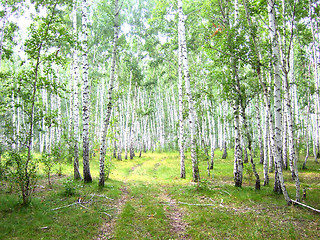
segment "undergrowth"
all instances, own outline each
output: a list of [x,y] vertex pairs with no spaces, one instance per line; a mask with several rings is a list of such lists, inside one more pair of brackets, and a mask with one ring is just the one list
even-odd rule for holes
[[[320,216],[308,210],[298,207],[288,207],[282,195],[273,192],[273,173],[270,173],[270,186],[262,186],[260,191],[254,190],[254,179],[249,162],[245,167],[242,189],[233,186],[233,169],[232,152],[228,152],[228,159],[220,159],[222,153],[217,150],[214,166],[210,176],[207,176],[206,161],[200,161],[200,170],[201,180],[199,185],[192,182],[191,160],[188,154],[186,161],[186,179],[179,179],[179,153],[147,153],[132,160],[119,161],[114,159],[112,171],[104,189],[100,189],[97,182],[99,170],[98,155],[90,161],[94,182],[89,184],[73,180],[72,175],[73,167],[71,163],[52,167],[52,184],[48,185],[47,176],[41,164],[36,188],[31,202],[28,207],[22,207],[17,189],[11,188],[6,181],[2,181],[0,187],[0,239],[95,239],[99,233],[99,229],[103,224],[116,216],[116,202],[124,192],[120,191],[125,185],[128,190],[127,200],[115,222],[112,239],[180,239],[181,233],[174,229],[168,216],[176,209],[185,214],[176,216],[177,222],[184,222],[187,226],[183,234],[192,239],[320,239]],[[310,159],[307,164],[307,169],[302,170],[302,158],[299,162],[299,175],[301,182],[301,187],[306,189],[306,198],[303,202],[316,208],[320,208],[320,165]],[[295,191],[295,184],[290,178],[290,172],[285,170],[285,181],[289,194],[293,198]],[[262,165],[257,164],[258,172],[263,179]],[[57,175],[61,170],[62,176]]]

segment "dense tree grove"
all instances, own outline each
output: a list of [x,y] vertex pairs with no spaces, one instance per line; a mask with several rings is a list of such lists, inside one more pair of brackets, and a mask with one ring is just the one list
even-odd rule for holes
[[[147,151],[179,151],[181,158],[181,179],[191,173],[195,182],[199,182],[201,178],[198,166],[199,161],[207,161],[208,174],[213,176],[214,152],[217,147],[224,151],[222,158],[226,157],[227,149],[233,149],[234,157],[234,183],[238,188],[242,186],[244,164],[249,164],[256,179],[255,187],[260,190],[260,178],[266,186],[274,176],[274,191],[282,193],[288,204],[292,201],[287,192],[282,172],[289,169],[296,187],[295,201],[300,201],[300,186],[297,160],[300,154],[306,154],[304,167],[308,166],[308,161],[318,161],[320,154],[320,29],[320,5],[318,0],[299,1],[295,0],[207,0],[201,1],[163,0],[114,1],[104,0],[53,0],[37,1],[1,0],[0,24],[0,176],[14,178],[19,184],[24,203],[29,201],[37,163],[32,154],[36,152],[42,153],[42,162],[47,166],[49,179],[51,165],[67,161],[74,166],[74,177],[91,183],[90,158],[97,153],[100,157],[100,172],[99,185],[103,186],[110,170],[110,155],[120,160],[137,157]],[[185,151],[191,151],[192,173],[185,172]],[[263,163],[263,176],[259,176],[255,166]],[[79,157],[83,158],[83,174],[79,170]]]

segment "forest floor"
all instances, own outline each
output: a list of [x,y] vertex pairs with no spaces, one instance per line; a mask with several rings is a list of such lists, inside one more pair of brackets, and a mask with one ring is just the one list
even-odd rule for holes
[[[191,181],[191,166],[190,159],[186,158],[186,179],[180,179],[179,160],[179,153],[145,153],[141,158],[136,157],[132,160],[112,160],[111,173],[103,189],[98,188],[98,157],[93,158],[91,162],[91,172],[94,179],[93,183],[88,184],[72,180],[72,164],[65,164],[61,166],[63,176],[53,175],[53,184],[49,186],[44,174],[40,176],[30,207],[21,207],[15,188],[11,189],[8,182],[1,182],[0,189],[0,239],[320,239],[320,215],[304,208],[293,206],[287,206],[283,196],[273,192],[273,176],[270,172],[270,186],[261,186],[261,191],[254,191],[255,180],[249,163],[244,166],[244,182],[242,188],[233,187],[233,168],[232,153],[224,160],[220,159],[221,153],[217,151],[214,168],[211,172],[211,176],[207,176],[206,161],[200,160],[201,181],[199,185]],[[306,170],[298,169],[302,187],[307,189],[307,196],[303,203],[320,209],[320,165],[309,159]],[[290,173],[286,170],[285,175],[286,186],[292,199],[295,194],[294,182],[290,179]],[[263,178],[262,166],[257,164],[260,177]]]

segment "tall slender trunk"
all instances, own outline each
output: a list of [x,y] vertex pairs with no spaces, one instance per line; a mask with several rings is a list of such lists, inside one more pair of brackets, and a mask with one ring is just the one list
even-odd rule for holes
[[[129,128],[128,124],[129,120],[129,114],[125,114],[125,134],[124,132],[125,136],[125,140],[124,138],[125,144],[125,160],[129,159],[128,158],[128,154],[129,138]],[[130,101],[131,87],[131,81],[130,79],[129,90],[127,100],[127,112],[131,111],[130,110],[131,100]]]
[[130,134],[130,145],[129,149],[130,155],[130,159],[133,159],[135,155],[134,148],[135,130],[135,123],[136,119],[135,114],[136,109],[137,89],[137,81],[135,85],[135,90],[133,98],[135,99],[133,99],[132,116],[132,122]]
[[180,38],[179,44],[181,45],[181,52],[184,72],[185,82],[186,93],[188,98],[189,106],[189,118],[191,137],[191,156],[192,164],[193,182],[200,182],[200,175],[198,166],[198,162],[196,150],[196,135],[197,137],[196,130],[196,113],[194,107],[194,102],[191,90],[190,81],[190,77],[188,63],[187,48],[186,44],[185,29],[185,20],[186,16],[183,13],[182,0],[178,0],[178,6],[180,30],[178,34],[179,34]]
[[222,104],[224,105],[223,116],[223,154],[221,158],[224,159],[226,159],[227,155],[227,141],[226,143],[227,136],[226,138],[227,132],[226,134],[227,130],[226,114],[227,110],[227,103],[225,102]]
[[56,101],[57,113],[58,111],[57,121],[58,125],[57,123],[56,134],[56,141],[59,147],[59,151],[60,149],[61,138],[62,132],[62,118],[61,103],[61,99],[59,95],[58,94]]
[[122,149],[122,144],[123,140],[122,138],[123,132],[121,130],[123,127],[123,122],[121,114],[122,110],[121,104],[122,105],[121,99],[119,99],[118,108],[119,117],[118,128],[119,133],[118,138],[118,149],[117,158],[118,160],[122,160],[122,155],[121,157]]
[[259,95],[256,100],[255,106],[257,123],[258,136],[259,148],[260,155],[260,159],[259,163],[262,164],[264,163],[264,146],[262,134],[261,120],[260,113],[260,102]]
[[[268,165],[268,151],[270,155],[271,153],[270,149],[269,151],[270,142],[269,137],[270,137],[269,128],[269,107],[265,106],[265,121],[264,140],[264,160],[263,164],[264,182],[264,186],[268,185],[269,184]],[[267,100],[265,96],[265,103],[266,101]]]
[[[211,154],[210,169],[213,169],[214,159],[214,151],[216,147],[216,127],[215,122],[212,115],[211,117],[208,110],[209,125],[210,135],[210,140]],[[211,110],[213,110],[212,103],[211,104]]]
[[[288,118],[286,111],[283,111],[282,118],[283,125],[282,142],[282,146],[283,150],[282,151],[282,159],[283,169],[286,169],[287,171],[288,153],[288,148],[287,150],[288,143],[287,134],[288,136],[287,129],[288,131],[287,120],[287,116]],[[283,109],[285,109],[285,103],[283,100]]]
[[114,5],[115,3],[114,16],[114,31],[113,46],[110,75],[110,80],[108,94],[108,100],[106,117],[104,121],[104,128],[101,135],[100,160],[99,158],[100,165],[99,182],[99,186],[104,186],[105,176],[104,166],[105,162],[106,147],[106,137],[109,125],[109,123],[112,111],[112,94],[114,86],[114,82],[116,59],[117,45],[119,26],[119,17],[118,0],[115,0]]
[[241,112],[243,123],[243,128],[245,132],[246,137],[248,142],[248,147],[250,155],[250,164],[251,162],[253,172],[256,178],[256,182],[255,187],[256,190],[260,190],[260,178],[258,173],[256,170],[255,164],[253,159],[252,142],[252,138],[248,129],[247,118],[246,119],[245,105],[243,104],[241,104]]
[[[288,50],[286,44],[286,26],[285,17],[283,25],[284,29],[284,44],[281,48],[282,54],[282,68],[284,77],[283,82],[284,102],[283,100],[284,110],[284,126],[287,127],[288,136],[289,154],[289,162],[292,178],[295,182],[296,186],[296,201],[300,201],[300,183],[298,175],[297,158],[294,139],[293,120],[293,114],[291,104],[290,91],[289,82],[289,74],[290,70],[294,71],[293,63],[293,28],[294,14],[292,18],[290,41],[288,45]],[[287,145],[282,145],[285,146],[283,157],[287,158]],[[285,15],[285,0],[282,1],[283,9],[283,18]],[[286,132],[287,131],[283,132],[284,140],[286,140]],[[294,78],[294,72],[291,72],[290,76]],[[295,1],[294,3],[294,10],[295,8]],[[286,162],[285,163],[284,167],[286,167]],[[287,161],[287,159],[282,160]],[[291,80],[294,81],[294,79]]]
[[275,132],[273,136],[274,141],[275,173],[275,180],[274,191],[283,193],[284,197],[288,204],[292,202],[288,195],[284,182],[281,160],[282,149],[281,142],[281,83],[280,68],[279,55],[280,57],[276,26],[274,0],[268,0],[267,5],[268,3],[269,28],[270,37],[271,41],[272,49],[272,59],[274,71],[274,97],[275,119]]
[[241,145],[241,141],[240,128],[241,130],[239,115],[240,115],[239,110],[240,103],[236,100],[233,107],[234,111],[234,139],[235,143],[234,150],[234,170],[233,170],[235,186],[237,187],[241,187],[242,185],[243,166],[242,155]]
[[302,169],[306,169],[306,166],[307,160],[309,156],[309,150],[310,152],[309,145],[309,131],[310,127],[309,129],[310,115],[310,104],[309,93],[308,91],[307,102],[308,100],[306,115],[306,120],[305,118],[306,126],[306,154],[302,168]]
[[288,130],[289,150],[289,163],[292,176],[292,178],[295,182],[296,186],[296,201],[300,201],[300,183],[298,175],[297,159],[294,140],[293,125],[293,121],[291,105],[291,100],[289,95],[289,91],[288,76],[287,72],[285,70],[285,78],[283,79],[284,83],[284,93],[285,111],[287,119]]
[[286,78],[285,80],[286,84],[285,97],[287,117],[288,126],[289,144],[289,159],[292,176],[292,177],[296,184],[296,201],[300,201],[300,183],[298,175],[297,158],[295,149],[294,138],[293,127],[293,123],[290,99],[289,95],[288,82]]
[[[79,87],[79,81],[78,60],[78,53],[77,49],[74,49],[73,58],[73,102],[74,106],[69,108],[74,110],[73,111],[73,124],[74,129],[73,133],[74,151],[74,159],[73,163],[74,169],[74,178],[77,179],[81,179],[81,176],[79,168],[79,145],[78,141],[79,129],[79,91],[78,93]],[[74,34],[77,34],[77,0],[74,0],[73,11],[73,28]]]
[[88,67],[88,44],[87,37],[88,39],[87,24],[87,0],[82,0],[82,34],[83,32],[82,47],[83,52],[82,54],[83,74],[82,72],[83,82],[83,174],[84,182],[92,182],[92,179],[90,171],[89,156],[89,117],[90,113],[89,104],[89,90]]
[[[210,153],[211,151],[210,160],[210,169],[213,169],[214,161],[215,142],[216,141],[215,136],[215,124],[212,116],[210,116],[210,111],[207,111],[208,121],[209,125],[209,129],[210,147]],[[211,108],[212,110],[212,105]],[[212,174],[213,176],[213,173]]]
[[[179,102],[179,141],[180,161],[180,176],[181,178],[185,178],[185,164],[184,143],[184,131],[183,110],[183,71],[182,52],[180,34],[178,34],[179,41],[178,52],[178,58],[179,70],[178,68],[179,76],[178,88]],[[180,30],[180,24],[178,24],[178,32],[182,31]]]
[[[250,27],[250,36],[252,40],[253,44],[253,49],[256,56],[256,61],[253,66],[258,76],[259,81],[262,86],[264,91],[265,111],[265,131],[264,148],[265,146],[264,152],[263,150],[263,146],[261,138],[261,127],[259,127],[259,134],[260,156],[260,162],[261,164],[263,158],[264,185],[268,185],[269,181],[267,161],[268,150],[268,146],[270,146],[270,142],[268,138],[269,137],[269,125],[268,118],[270,118],[270,102],[268,96],[269,91],[268,90],[263,80],[262,76],[262,72],[260,67],[261,63],[260,50],[258,45],[259,43],[257,36],[254,33],[252,29],[253,26],[248,9],[246,0],[243,0],[243,5],[245,9],[247,21]],[[257,107],[259,102],[258,100],[256,106],[257,115],[258,127],[260,124],[259,106],[257,109]],[[256,176],[257,181],[258,180],[260,176]],[[269,154],[271,154],[271,152],[269,149]],[[251,156],[251,161],[253,161],[252,158]],[[253,169],[256,170],[254,169],[254,165],[253,164]],[[270,127],[272,127],[271,123]]]
[[[28,204],[30,195],[32,190],[30,184],[31,184],[30,180],[30,170],[29,165],[32,159],[31,153],[33,144],[34,127],[35,119],[34,113],[35,113],[36,98],[36,94],[38,90],[39,73],[41,60],[40,58],[44,42],[42,41],[39,45],[36,54],[35,63],[33,71],[34,73],[34,77],[32,85],[31,102],[31,106],[30,113],[28,121],[30,124],[28,129],[27,130],[27,136],[25,146],[26,144],[27,150],[27,157],[26,161],[24,165],[24,176],[23,176],[25,180],[24,184],[22,184],[22,190],[21,188],[22,193],[23,203],[24,205]],[[55,13],[55,9],[57,4],[54,4],[52,12],[51,17],[47,25],[44,35],[45,37],[48,33],[50,25]]]
[[319,46],[317,46],[316,33],[314,24],[317,24],[315,20],[315,19],[312,18],[312,14],[315,10],[313,6],[313,1],[309,0],[309,14],[311,29],[312,36],[313,40],[312,45],[312,55],[311,59],[314,72],[314,80],[316,89],[315,100],[315,108],[316,118],[315,122],[316,128],[316,134],[315,145],[316,145],[314,150],[315,154],[315,162],[318,162],[317,158],[318,159],[320,155],[320,80],[317,61],[317,54]]

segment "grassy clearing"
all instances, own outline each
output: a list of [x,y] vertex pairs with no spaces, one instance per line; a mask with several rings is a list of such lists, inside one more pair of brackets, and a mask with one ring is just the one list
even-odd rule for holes
[[[133,160],[118,161],[114,159],[112,171],[104,189],[98,189],[98,156],[91,161],[91,168],[94,182],[90,184],[84,184],[80,182],[67,181],[72,175],[72,164],[65,164],[61,166],[63,174],[69,174],[61,177],[54,175],[54,183],[51,187],[47,185],[45,174],[40,171],[38,186],[30,207],[20,208],[18,195],[14,191],[10,194],[5,192],[9,189],[4,185],[0,186],[0,239],[95,239],[103,222],[110,220],[106,214],[114,215],[116,211],[114,202],[122,195],[121,189],[125,186],[129,193],[113,230],[113,239],[179,239],[178,233],[174,229],[168,217],[178,207],[180,211],[185,212],[183,217],[177,215],[178,220],[186,224],[185,234],[191,239],[320,239],[320,216],[301,208],[287,206],[282,196],[273,192],[272,172],[270,175],[271,183],[259,191],[254,190],[254,177],[249,167],[245,167],[244,183],[242,188],[233,188],[233,170],[232,152],[229,152],[229,157],[224,160],[220,159],[222,152],[217,152],[212,176],[207,177],[206,161],[200,160],[200,172],[202,179],[199,187],[191,181],[191,166],[190,159],[186,160],[187,179],[179,179],[179,153],[145,153],[141,159],[137,157]],[[302,170],[302,159],[299,163],[300,168],[299,174],[302,184],[307,190],[307,198],[304,203],[320,209],[320,164],[315,163],[310,159],[307,165],[308,169]],[[294,184],[290,178],[290,173],[286,170],[285,175],[286,183],[290,196],[294,197],[295,191]],[[92,199],[91,204],[74,205],[53,211],[52,209],[76,203],[80,199],[82,203]],[[99,197],[92,197],[92,194],[109,196],[113,201]],[[257,168],[262,178],[262,166],[257,163]],[[189,204],[210,204],[214,206],[198,206]],[[176,207],[171,206],[170,201],[175,201]],[[57,165],[53,173],[59,169]]]

